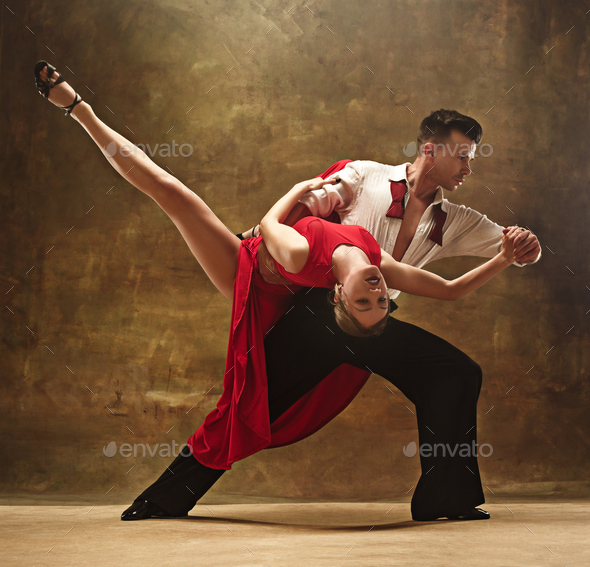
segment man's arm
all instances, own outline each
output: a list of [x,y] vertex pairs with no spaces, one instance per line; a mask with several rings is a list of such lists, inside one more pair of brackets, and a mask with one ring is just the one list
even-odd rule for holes
[[[447,203],[447,207],[449,216],[447,220],[450,224],[443,237],[443,247],[438,257],[475,256],[490,258],[497,254],[501,249],[503,227],[495,223],[479,212],[467,207]],[[541,256],[541,249],[537,237],[527,229],[521,229],[517,239],[515,239],[515,265],[520,266],[537,262]]]
[[342,169],[337,171],[326,177],[326,179],[340,179],[336,184],[324,186],[320,189],[308,192],[300,199],[299,204],[305,207],[309,211],[309,215],[324,218],[329,217],[334,211],[339,212],[345,210],[351,206],[354,201],[361,184],[362,173],[360,167],[360,162],[350,162]]

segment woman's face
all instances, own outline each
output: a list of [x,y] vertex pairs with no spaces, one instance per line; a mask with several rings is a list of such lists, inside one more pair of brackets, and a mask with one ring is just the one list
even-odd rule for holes
[[364,327],[368,328],[378,323],[388,313],[388,299],[386,282],[377,266],[369,265],[352,271],[346,280],[342,282],[341,294],[345,305],[354,318]]

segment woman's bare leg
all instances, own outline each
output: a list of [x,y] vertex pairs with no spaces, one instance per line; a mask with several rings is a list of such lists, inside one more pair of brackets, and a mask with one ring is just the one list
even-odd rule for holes
[[[130,183],[153,199],[177,226],[193,254],[216,287],[230,300],[232,298],[240,241],[214,214],[204,201],[173,176],[154,163],[142,150],[102,122],[87,103],[82,102],[74,107],[71,116],[82,125],[117,172]],[[50,90],[49,101],[58,106],[68,106],[74,99],[75,93],[71,86],[64,82]],[[51,79],[52,84],[60,75],[55,71]],[[46,69],[40,74],[46,80]]]

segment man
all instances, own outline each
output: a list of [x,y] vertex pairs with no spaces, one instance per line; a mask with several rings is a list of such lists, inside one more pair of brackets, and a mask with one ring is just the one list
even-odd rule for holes
[[[332,309],[326,300],[325,289],[298,293],[295,305],[272,330],[265,341],[270,422],[276,424],[296,406],[318,394],[341,365],[347,364],[365,371],[364,380],[373,372],[394,384],[415,404],[421,447],[448,446],[450,455],[420,450],[422,474],[412,499],[412,518],[420,522],[444,517],[467,520],[488,519],[490,514],[476,507],[484,502],[476,454],[457,450],[459,446],[476,446],[476,407],[481,385],[481,368],[466,355],[442,339],[415,326],[391,318],[383,334],[368,338],[351,337],[334,325]],[[476,211],[450,203],[443,197],[442,190],[455,191],[471,172],[469,165],[482,134],[481,126],[473,119],[455,111],[439,110],[424,119],[418,134],[419,154],[414,163],[392,166],[366,161],[334,164],[322,177],[333,174],[341,181],[306,195],[287,220],[290,224],[306,214],[327,217],[336,211],[342,223],[363,225],[396,260],[418,267],[439,258],[468,255],[492,257],[500,250],[503,229]],[[185,450],[150,488],[144,491],[122,515],[123,520],[185,515],[225,471],[203,466]],[[524,228],[516,246],[518,265],[537,262],[541,253],[537,238]],[[261,274],[271,283],[280,283],[273,260],[262,251],[260,255]],[[364,381],[360,379],[352,390],[355,394]],[[390,291],[390,298],[395,298],[399,292]]]

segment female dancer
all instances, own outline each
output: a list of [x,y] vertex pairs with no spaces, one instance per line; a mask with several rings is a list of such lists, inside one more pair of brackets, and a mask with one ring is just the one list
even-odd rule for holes
[[[483,284],[514,261],[514,240],[518,234],[516,228],[504,233],[502,252],[481,266],[452,281],[398,262],[382,250],[367,230],[361,227],[336,225],[310,216],[290,227],[282,223],[304,193],[338,180],[314,179],[297,184],[273,206],[261,222],[261,236],[242,241],[228,230],[200,198],[178,180],[151,161],[142,151],[130,152],[131,143],[103,123],[63,79],[51,65],[43,61],[35,67],[36,83],[40,93],[69,114],[83,126],[111,164],[126,180],[155,200],[176,225],[196,258],[217,288],[229,299],[233,297],[232,319],[223,394],[216,408],[188,442],[194,456],[200,463],[215,469],[230,469],[232,463],[256,452],[270,444],[270,430],[263,343],[265,334],[288,309],[298,286],[335,287],[334,302],[345,331],[355,334],[372,333],[387,324],[389,307],[387,287],[439,299],[459,299]],[[275,286],[263,281],[258,271],[257,247],[266,245],[279,270],[294,286]]]

